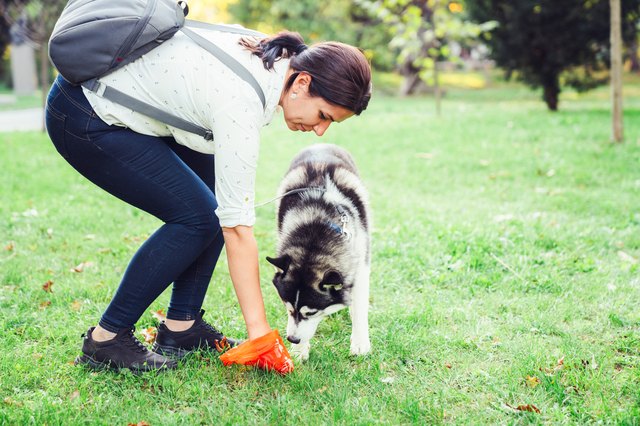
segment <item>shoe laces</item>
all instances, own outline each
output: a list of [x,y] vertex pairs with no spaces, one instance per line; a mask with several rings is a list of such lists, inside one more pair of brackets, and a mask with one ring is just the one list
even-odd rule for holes
[[135,351],[140,353],[144,353],[148,351],[148,350],[141,341],[136,338],[134,334],[135,327],[131,328],[124,337],[123,342],[127,347]]
[[203,320],[201,324],[202,324],[202,327],[211,332],[215,334],[223,336],[222,335],[222,333],[213,326],[205,321]]

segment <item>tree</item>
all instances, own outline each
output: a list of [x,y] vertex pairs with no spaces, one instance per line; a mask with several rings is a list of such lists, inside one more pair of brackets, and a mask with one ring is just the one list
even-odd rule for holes
[[355,0],[366,7],[370,12],[384,23],[384,27],[391,37],[390,47],[398,52],[397,57],[398,70],[405,79],[400,91],[400,95],[409,95],[417,92],[427,85],[433,86],[439,110],[438,60],[453,59],[451,55],[450,43],[455,42],[470,44],[483,32],[493,28],[494,23],[490,22],[479,24],[472,23],[467,19],[462,1],[434,0],[383,0],[379,1],[363,0]]
[[[486,35],[486,42],[491,48],[491,55],[498,65],[504,68],[508,78],[514,76],[534,88],[542,87],[544,100],[550,110],[557,111],[562,82],[581,91],[588,90],[606,82],[607,77],[598,73],[608,68],[609,44],[609,19],[602,19],[610,14],[608,0],[508,0],[476,0],[467,4],[472,18],[480,22],[492,19],[498,22],[498,26]],[[622,6],[622,14],[626,22],[631,21],[637,22],[640,11],[640,0],[625,0]],[[624,39],[630,41],[637,30],[629,31],[630,25],[625,25]]]
[[611,28],[610,32],[611,50],[611,83],[612,105],[612,139],[616,142],[622,142],[623,136],[622,111],[622,50],[621,27],[621,7],[620,0],[610,0],[610,16]]

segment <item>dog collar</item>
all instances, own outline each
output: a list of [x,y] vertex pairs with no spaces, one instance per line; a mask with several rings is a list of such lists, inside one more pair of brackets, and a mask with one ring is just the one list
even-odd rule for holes
[[346,224],[349,223],[350,219],[346,209],[342,205],[337,205],[336,208],[340,216],[341,226],[331,221],[327,221],[328,226],[337,233],[344,236],[348,241],[351,237],[351,233],[346,229]]

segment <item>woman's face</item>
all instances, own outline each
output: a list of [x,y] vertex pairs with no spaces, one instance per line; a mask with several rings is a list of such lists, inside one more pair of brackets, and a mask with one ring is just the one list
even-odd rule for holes
[[290,130],[297,131],[314,131],[318,136],[322,136],[328,128],[334,122],[341,122],[355,114],[351,111],[341,106],[332,105],[322,98],[318,96],[314,97],[310,96],[308,92],[312,77],[305,73],[300,73],[289,90],[283,94],[279,103],[283,110],[284,119]]

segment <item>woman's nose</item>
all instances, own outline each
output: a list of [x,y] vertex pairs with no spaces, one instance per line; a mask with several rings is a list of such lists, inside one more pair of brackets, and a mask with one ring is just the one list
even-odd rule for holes
[[325,133],[329,126],[330,126],[331,122],[327,120],[328,121],[323,121],[313,127],[313,129],[317,136],[321,136]]

